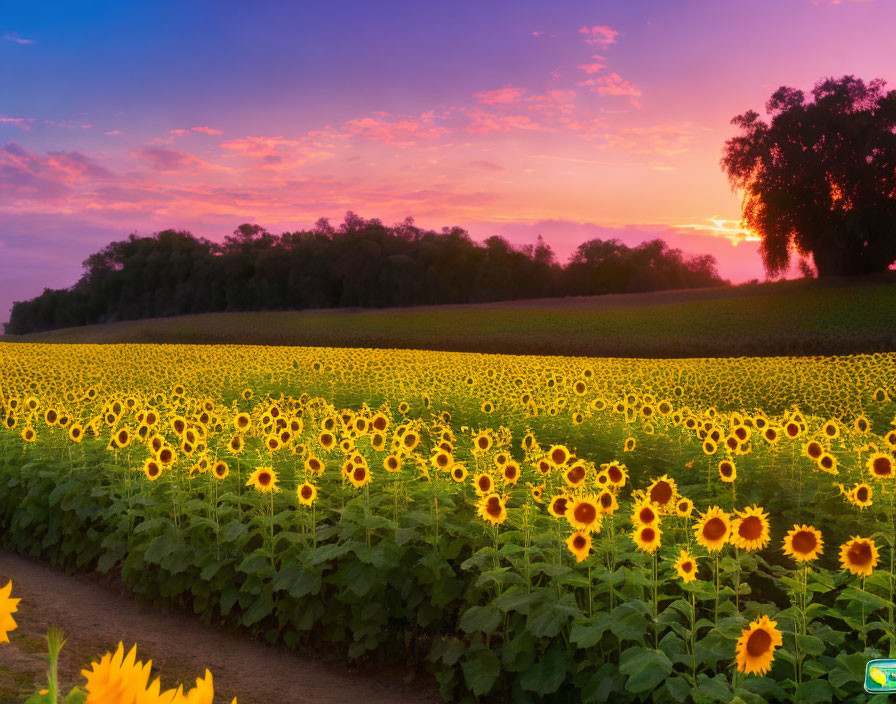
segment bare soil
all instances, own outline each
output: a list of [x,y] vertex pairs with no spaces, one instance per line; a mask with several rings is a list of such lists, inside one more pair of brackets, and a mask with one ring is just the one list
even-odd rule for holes
[[372,665],[355,670],[341,662],[319,660],[264,643],[220,627],[203,625],[192,613],[181,611],[165,612],[145,607],[89,575],[66,575],[38,561],[0,550],[0,587],[13,580],[13,597],[22,597],[15,618],[19,627],[9,635],[12,643],[0,646],[0,704],[17,704],[46,684],[45,635],[50,625],[62,628],[67,639],[61,655],[60,678],[65,690],[82,682],[80,670],[122,641],[127,649],[136,641],[139,659],[153,661],[153,677],[161,676],[164,689],[182,683],[190,685],[208,668],[213,674],[217,701],[230,702],[235,695],[241,704],[322,704],[361,701],[365,704],[427,704],[441,701],[433,680],[425,674],[408,669]]

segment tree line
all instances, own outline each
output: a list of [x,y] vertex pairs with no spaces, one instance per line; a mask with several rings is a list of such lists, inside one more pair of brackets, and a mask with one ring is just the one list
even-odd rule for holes
[[47,290],[32,300],[14,303],[6,333],[23,334],[70,326],[207,312],[352,307],[381,307],[497,301],[528,298],[634,292],[724,285],[712,255],[688,256],[657,238],[632,248],[615,239],[593,239],[580,245],[566,264],[561,266],[549,245],[540,237],[535,245],[515,246],[497,235],[477,244],[461,227],[427,230],[416,227],[411,217],[393,227],[349,212],[338,228],[321,218],[312,229],[275,235],[257,225],[242,224],[220,244],[176,229],[141,237],[132,234],[88,257],[80,280],[71,289]]

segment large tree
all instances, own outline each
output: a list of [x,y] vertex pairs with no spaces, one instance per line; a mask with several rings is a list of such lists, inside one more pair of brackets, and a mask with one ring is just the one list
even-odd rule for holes
[[726,141],[722,163],[733,189],[743,193],[742,215],[745,225],[761,237],[761,252],[767,273],[777,275],[788,268],[791,252],[812,257],[819,277],[872,273],[886,270],[896,259],[896,91],[884,91],[885,81],[876,78],[868,83],[852,76],[820,80],[811,91],[811,101],[802,91],[784,86],[775,91],[766,105],[769,121],[763,121],[755,110],[744,113],[731,120],[742,133]]

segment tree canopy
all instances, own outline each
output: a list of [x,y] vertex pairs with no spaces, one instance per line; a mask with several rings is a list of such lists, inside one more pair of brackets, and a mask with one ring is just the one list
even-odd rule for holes
[[479,244],[458,226],[438,231],[419,229],[411,218],[391,227],[375,219],[366,220],[350,212],[338,228],[322,218],[309,230],[274,235],[258,225],[242,224],[220,244],[179,230],[166,230],[147,237],[129,236],[86,258],[82,278],[71,289],[49,290],[29,301],[15,303],[5,332],[17,334],[95,323],[206,312],[349,307],[381,307],[495,301],[528,298],[715,286],[727,283],[719,277],[713,256],[689,257],[658,239],[631,248],[617,240],[594,239],[581,245],[566,267],[559,264],[551,248],[540,238],[535,245],[516,246],[496,235]]
[[745,112],[731,121],[742,133],[726,141],[722,163],[733,189],[743,192],[742,214],[745,225],[761,237],[761,252],[767,273],[776,276],[787,269],[792,252],[813,259],[819,277],[873,273],[885,270],[896,260],[896,91],[884,91],[885,82],[877,78],[868,83],[850,75],[820,80],[811,91],[811,100],[801,91],[784,85],[775,91],[765,106],[770,119],[764,122],[756,111]]

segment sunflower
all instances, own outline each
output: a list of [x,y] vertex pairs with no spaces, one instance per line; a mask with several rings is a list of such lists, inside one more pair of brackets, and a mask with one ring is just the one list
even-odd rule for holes
[[527,481],[527,486],[530,487],[532,497],[535,502],[540,504],[544,503],[543,499],[543,495],[545,487],[545,484],[538,485],[534,485],[528,482]]
[[785,537],[783,544],[784,553],[793,557],[799,562],[804,562],[815,559],[820,555],[823,549],[823,543],[821,531],[817,530],[813,526],[795,524]]
[[632,515],[632,523],[636,526],[652,525],[658,523],[660,516],[656,508],[648,500],[642,500],[634,505]]
[[768,515],[759,507],[755,505],[736,512],[736,516],[732,522],[730,542],[738,548],[748,551],[755,551],[763,548],[770,542]]
[[548,452],[548,456],[553,464],[558,467],[564,465],[569,461],[571,454],[568,448],[564,445],[553,445]]
[[580,562],[587,558],[590,552],[592,541],[591,534],[588,532],[579,531],[574,533],[566,540],[566,544],[571,553],[576,557],[576,563]]
[[777,623],[766,616],[762,616],[757,620],[750,623],[748,628],[742,630],[742,634],[736,645],[736,662],[738,671],[750,674],[764,675],[770,668],[774,655],[774,649],[783,644],[782,634],[776,627]]
[[731,483],[735,481],[737,477],[737,471],[734,462],[729,459],[720,460],[718,467],[719,474],[722,481],[727,483]]
[[548,505],[548,512],[554,517],[559,519],[565,517],[568,507],[572,501],[571,497],[564,495],[558,495],[553,497]]
[[475,490],[478,496],[483,497],[493,493],[494,482],[491,476],[485,473],[480,473],[474,477],[473,482]]
[[607,465],[606,470],[609,480],[616,488],[622,488],[626,485],[627,479],[627,470],[625,465],[616,463],[615,462]]
[[628,437],[625,441],[623,451],[626,452],[631,452],[635,450],[636,444],[636,439],[632,437]]
[[245,485],[250,486],[263,493],[276,492],[281,491],[277,486],[278,477],[272,467],[259,467],[251,474]]
[[505,484],[516,484],[520,476],[520,469],[519,464],[511,460],[502,466],[502,477]]
[[139,696],[145,693],[150,673],[151,661],[145,664],[136,660],[136,644],[125,657],[123,644],[120,643],[114,655],[108,652],[97,662],[91,662],[91,670],[82,670],[81,674],[86,680],[87,700],[91,702],[135,702]]
[[658,524],[654,525],[643,525],[637,526],[634,532],[633,538],[639,550],[649,553],[653,552],[660,546],[661,531]]
[[451,468],[450,473],[452,478],[455,482],[462,483],[465,481],[468,475],[468,471],[464,465],[460,463],[457,463]]
[[824,447],[818,440],[813,440],[803,445],[803,454],[810,459],[816,460],[824,453]]
[[315,501],[317,494],[317,489],[312,483],[305,482],[297,488],[297,496],[298,500],[301,505],[311,506]]
[[870,576],[879,561],[879,551],[873,539],[855,536],[841,546],[840,555],[840,562],[842,567],[849,570],[853,575]]
[[586,476],[586,472],[585,468],[582,464],[578,463],[563,472],[563,476],[565,483],[572,488],[579,488],[584,484]]
[[654,480],[649,486],[646,493],[651,503],[665,510],[673,504],[678,494],[677,483],[666,475],[664,475],[659,478]]
[[866,483],[860,483],[855,486],[847,493],[847,497],[851,504],[862,509],[872,505],[873,501],[873,491],[871,486]]
[[481,498],[478,503],[477,514],[484,520],[496,525],[502,524],[506,520],[507,516],[506,504],[507,496],[503,497],[496,493],[491,493]]
[[215,478],[220,481],[225,479],[229,474],[229,467],[227,463],[223,460],[219,460],[215,462],[212,468],[212,473]]
[[896,477],[896,463],[891,455],[881,452],[876,452],[870,456],[866,464],[866,467],[874,478],[881,479],[891,479]]
[[149,457],[144,463],[142,469],[149,481],[155,481],[162,475],[162,468],[158,460]]
[[491,447],[493,443],[491,436],[487,431],[480,431],[474,435],[472,439],[473,443],[473,450],[474,454],[481,454],[487,452]]
[[861,434],[865,434],[869,432],[871,428],[870,422],[867,418],[863,416],[858,416],[853,422],[853,428],[855,432]]
[[674,565],[678,577],[685,583],[689,583],[696,580],[697,567],[696,560],[686,549],[681,549],[679,556]]
[[839,474],[839,471],[837,467],[837,460],[831,453],[825,452],[820,456],[816,462],[816,466],[823,471],[830,474]]
[[690,516],[693,510],[693,502],[688,497],[681,497],[676,501],[675,512],[677,516],[686,518]]
[[372,475],[365,464],[353,464],[352,468],[348,476],[350,483],[356,488],[360,488],[368,484],[372,481]]
[[12,584],[11,579],[6,586],[0,589],[0,643],[9,643],[8,632],[17,629],[17,624],[11,615],[18,611],[17,606],[21,599],[15,598],[11,598]]
[[34,442],[37,436],[35,430],[30,426],[26,426],[21,433],[21,437],[27,442]]
[[70,439],[74,442],[79,443],[83,438],[83,428],[80,423],[75,423],[71,425],[68,435]]
[[383,468],[388,472],[393,473],[401,471],[401,459],[395,454],[388,454],[383,461]]
[[619,507],[614,493],[608,489],[605,489],[598,495],[597,502],[601,513],[607,515],[611,515],[617,511]]
[[584,496],[579,498],[574,498],[567,506],[566,517],[571,526],[577,530],[595,532],[600,532],[601,516],[599,509],[599,505],[596,498],[592,496]]
[[731,531],[730,514],[722,510],[717,506],[713,506],[700,517],[694,530],[697,543],[710,551],[719,551],[727,541]]

